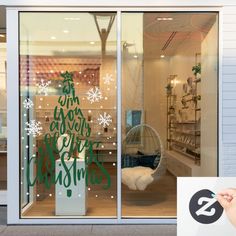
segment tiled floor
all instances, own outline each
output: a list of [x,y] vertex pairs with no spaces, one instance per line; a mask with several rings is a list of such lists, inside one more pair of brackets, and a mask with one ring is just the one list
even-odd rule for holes
[[66,236],[90,236],[88,235],[95,236],[121,236],[119,235],[126,236],[139,236],[143,235],[148,236],[176,236],[176,225],[67,225],[55,226],[43,225],[31,226],[33,225],[15,226],[17,225],[11,226],[6,226],[6,207],[0,207],[0,235],[3,236]]

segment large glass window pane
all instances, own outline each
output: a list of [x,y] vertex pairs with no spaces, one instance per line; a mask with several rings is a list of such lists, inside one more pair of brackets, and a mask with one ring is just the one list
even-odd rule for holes
[[[4,190],[4,192],[7,188],[7,115],[6,117],[7,112],[6,105],[7,107],[7,102],[6,97],[7,99],[6,88],[6,83],[7,85],[6,76],[6,34],[4,33],[0,33],[0,191]],[[0,204],[2,203],[0,198]]]
[[176,217],[176,180],[178,176],[217,176],[217,90],[218,68],[218,17],[217,13],[158,12],[146,13],[122,13],[122,20],[122,76],[123,89],[122,94],[122,161],[122,217]]
[[21,171],[20,175],[21,189],[21,217],[53,217],[57,216],[76,217],[116,217],[116,180],[117,176],[116,169],[116,146],[117,142],[116,125],[116,14],[111,12],[103,13],[73,13],[69,12],[61,13],[51,13],[29,12],[20,14],[20,124],[21,144],[20,149]]

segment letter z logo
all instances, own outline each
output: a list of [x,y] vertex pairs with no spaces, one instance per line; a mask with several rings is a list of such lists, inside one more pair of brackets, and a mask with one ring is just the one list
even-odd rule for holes
[[221,216],[223,212],[223,209],[216,199],[212,196],[213,192],[207,189],[203,189],[195,193],[192,197],[189,204],[189,210],[192,217],[198,222],[204,224],[209,224],[213,223],[218,220]]

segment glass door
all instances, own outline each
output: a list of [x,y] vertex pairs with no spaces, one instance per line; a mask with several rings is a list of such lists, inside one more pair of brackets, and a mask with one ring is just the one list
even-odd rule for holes
[[7,185],[7,115],[6,117],[7,111],[7,105],[6,96],[7,98],[6,89],[7,84],[6,75],[6,34],[4,33],[0,33],[0,205],[5,205],[7,201],[6,197]]
[[176,217],[176,181],[178,176],[217,176],[217,94],[218,72],[218,14],[213,12],[145,12],[141,13],[125,12],[122,16],[122,130],[122,218],[171,218]]
[[43,12],[25,12],[20,14],[20,113],[21,153],[20,157],[21,163],[20,173],[21,191],[21,218],[41,217],[116,218],[117,164],[116,153],[117,147],[116,96],[116,13],[110,12],[83,12],[79,13],[65,12],[61,13]]
[[[217,94],[218,72],[218,12],[121,12],[121,32],[116,31],[116,12],[19,12],[20,45],[19,66],[20,96],[20,179],[21,193],[20,200],[20,218],[55,218],[59,217],[72,218],[117,218],[117,209],[121,210],[121,218],[127,219],[140,218],[176,218],[176,181],[178,176],[217,176]],[[117,72],[121,75],[122,88],[117,92]],[[121,114],[117,114],[117,97],[122,98]],[[122,55],[121,66],[122,71],[117,71],[117,55]],[[117,157],[117,143],[121,143],[121,155]],[[117,49],[117,34],[121,39],[121,47]],[[121,115],[122,122],[117,123],[117,115]],[[122,181],[121,186],[116,186],[120,176]],[[121,135],[117,141],[117,127]],[[121,169],[117,170],[117,163],[121,163]],[[121,196],[116,192],[121,189]],[[116,199],[121,199],[119,206]]]

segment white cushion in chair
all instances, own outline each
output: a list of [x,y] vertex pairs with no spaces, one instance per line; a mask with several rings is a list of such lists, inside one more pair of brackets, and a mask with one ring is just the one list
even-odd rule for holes
[[123,168],[122,171],[122,183],[128,186],[129,189],[134,190],[145,190],[146,188],[154,179],[152,175],[153,171],[152,169],[148,167],[139,166],[137,167],[127,168]]

